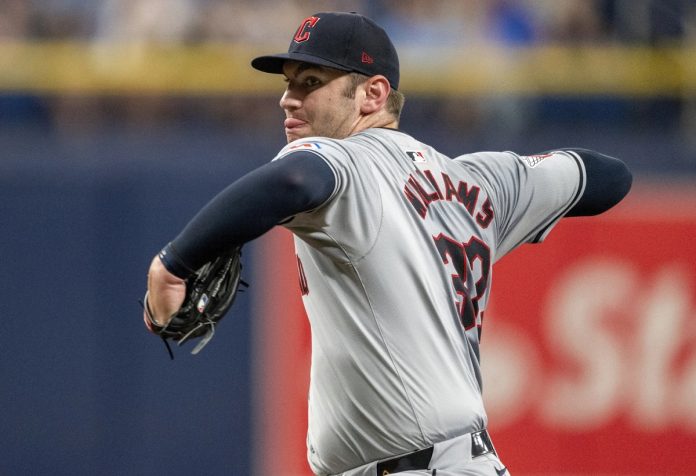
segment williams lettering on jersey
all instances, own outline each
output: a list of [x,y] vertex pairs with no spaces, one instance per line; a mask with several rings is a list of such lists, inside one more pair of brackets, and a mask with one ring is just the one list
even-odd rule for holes
[[481,188],[460,180],[455,186],[449,175],[443,172],[438,176],[429,170],[422,170],[423,177],[418,177],[413,174],[409,175],[403,190],[406,197],[409,202],[422,218],[426,218],[430,205],[435,202],[442,201],[451,202],[455,201],[464,206],[470,215],[474,217],[479,226],[484,229],[488,227],[494,217],[494,212],[489,197],[481,198]]

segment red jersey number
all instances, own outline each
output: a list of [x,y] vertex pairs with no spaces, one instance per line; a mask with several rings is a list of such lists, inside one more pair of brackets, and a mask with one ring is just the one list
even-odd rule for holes
[[[485,295],[489,280],[490,266],[490,249],[485,243],[476,237],[473,237],[466,243],[455,240],[442,234],[433,237],[444,265],[451,264],[456,272],[451,276],[454,290],[458,297],[456,304],[460,320],[465,329],[468,330],[480,324],[479,307],[478,301]],[[475,268],[478,261],[480,269],[480,277],[475,283],[474,289],[467,289],[467,282],[470,274]]]

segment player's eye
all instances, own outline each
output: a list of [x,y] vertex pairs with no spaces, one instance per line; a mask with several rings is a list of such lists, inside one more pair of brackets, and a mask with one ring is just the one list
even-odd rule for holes
[[315,87],[321,84],[321,82],[317,77],[313,76],[309,76],[303,80],[303,86],[308,87],[308,88]]
[[322,79],[313,75],[309,75],[305,77],[289,78],[284,76],[283,80],[286,84],[286,90],[302,90],[306,92],[311,92],[311,91],[320,87],[325,83]]

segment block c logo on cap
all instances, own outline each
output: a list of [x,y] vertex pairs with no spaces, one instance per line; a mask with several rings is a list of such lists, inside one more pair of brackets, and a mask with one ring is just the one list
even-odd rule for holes
[[307,41],[310,36],[310,31],[316,24],[321,18],[312,16],[305,19],[300,26],[297,31],[294,37],[294,41],[297,43],[301,43]]

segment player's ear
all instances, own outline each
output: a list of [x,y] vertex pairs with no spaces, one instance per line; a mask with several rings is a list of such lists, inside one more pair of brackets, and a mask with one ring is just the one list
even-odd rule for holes
[[364,89],[364,96],[361,105],[361,112],[364,114],[370,114],[378,111],[384,107],[387,101],[391,88],[387,78],[381,75],[377,75],[369,78],[362,86]]

